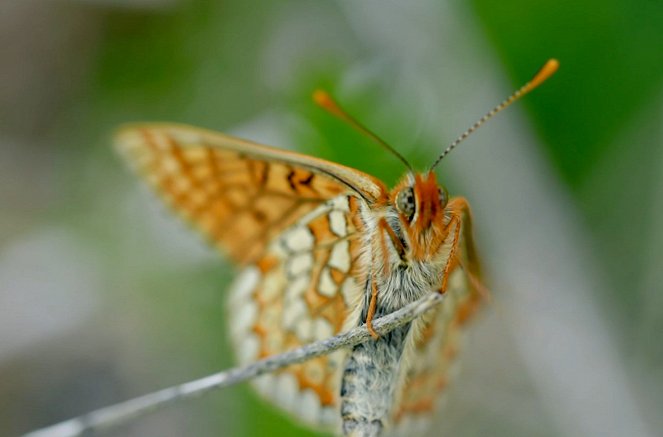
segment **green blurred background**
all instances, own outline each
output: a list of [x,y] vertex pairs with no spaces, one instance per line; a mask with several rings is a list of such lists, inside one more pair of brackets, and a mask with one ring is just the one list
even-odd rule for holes
[[[0,435],[15,435],[106,405],[233,366],[224,323],[224,294],[235,271],[154,201],[109,148],[113,129],[122,122],[148,120],[184,122],[227,132],[272,145],[292,148],[359,168],[392,184],[403,170],[398,161],[311,104],[310,92],[318,86],[330,90],[349,110],[423,169],[448,142],[533,74],[548,57],[558,57],[562,68],[549,82],[475,134],[441,164],[438,174],[453,195],[467,196],[475,212],[477,237],[495,297],[468,333],[461,374],[437,417],[433,435],[478,436],[661,436],[663,396],[663,5],[652,0],[521,1],[352,1],[290,0],[274,2],[191,0],[3,0],[0,7]],[[109,435],[172,436],[316,435],[290,421],[242,385],[167,409],[123,427]]]

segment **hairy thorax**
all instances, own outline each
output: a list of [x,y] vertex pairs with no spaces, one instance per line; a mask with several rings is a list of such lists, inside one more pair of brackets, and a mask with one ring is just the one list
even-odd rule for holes
[[[364,293],[359,312],[354,317],[355,326],[363,324],[367,315],[374,281],[378,291],[377,303],[374,318],[386,315],[420,298],[427,293],[439,291],[442,280],[443,270],[448,258],[450,245],[446,241],[434,255],[425,260],[417,260],[412,257],[407,238],[394,211],[387,210],[378,215],[363,215],[363,223],[369,231],[365,233],[367,240],[363,246],[367,248],[361,257],[367,273],[363,282]],[[404,356],[423,324],[418,323],[405,325],[377,338],[355,346],[346,360],[341,387],[341,412],[344,434],[362,436],[380,435],[387,422],[406,371],[407,361]],[[382,217],[406,246],[405,257],[397,251],[379,227],[379,221]]]

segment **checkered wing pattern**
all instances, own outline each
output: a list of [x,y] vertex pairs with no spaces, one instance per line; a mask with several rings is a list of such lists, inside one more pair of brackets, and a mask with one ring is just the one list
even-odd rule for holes
[[[254,144],[220,134],[186,126],[150,124],[125,127],[117,134],[117,146],[127,159],[173,209],[205,234],[213,244],[244,267],[232,288],[229,303],[230,334],[240,363],[244,364],[340,333],[350,313],[361,301],[359,258],[362,226],[358,211],[362,204],[370,203],[385,196],[385,189],[381,182],[358,171],[318,159]],[[254,384],[261,394],[303,421],[311,424],[335,426],[339,420],[338,399],[344,352],[338,351],[257,379]]]
[[307,156],[271,148],[202,129],[172,124],[129,125],[119,131],[116,138],[117,147],[127,159],[172,208],[205,234],[214,245],[242,265],[254,263],[263,256],[268,245],[276,236],[327,201],[344,193],[353,193],[363,200],[370,202],[384,195],[385,189],[381,182],[370,176],[344,166]]
[[[361,276],[358,265],[361,224],[357,212],[359,199],[352,195],[344,195],[329,201],[315,209],[281,234],[271,243],[263,257],[255,265],[245,269],[235,283],[230,300],[230,323],[231,335],[241,364],[246,364],[315,341],[327,338],[341,332],[352,309],[359,305],[362,297]],[[261,394],[302,421],[316,426],[332,428],[339,424],[339,394],[345,351],[337,351],[259,378],[253,383]]]

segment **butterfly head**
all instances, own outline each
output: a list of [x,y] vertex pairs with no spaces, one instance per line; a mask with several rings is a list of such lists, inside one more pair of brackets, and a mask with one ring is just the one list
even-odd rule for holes
[[402,227],[416,259],[435,251],[439,238],[444,232],[444,228],[447,224],[446,209],[449,198],[448,193],[444,187],[438,184],[434,172],[429,172],[425,174],[408,174],[396,187],[391,194],[391,200],[392,204],[398,212]]

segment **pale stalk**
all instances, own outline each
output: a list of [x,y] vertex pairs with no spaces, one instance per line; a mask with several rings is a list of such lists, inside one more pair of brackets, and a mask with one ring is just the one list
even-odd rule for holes
[[[109,429],[126,423],[136,418],[157,410],[169,404],[201,395],[213,390],[229,386],[318,356],[325,355],[344,347],[351,347],[366,341],[373,341],[365,325],[362,325],[347,332],[303,346],[299,348],[258,361],[246,366],[219,372],[206,377],[161,390],[97,410],[63,422],[25,434],[25,437],[73,437]],[[373,328],[378,334],[383,335],[411,321],[442,302],[444,295],[434,292],[392,313],[373,321]]]

